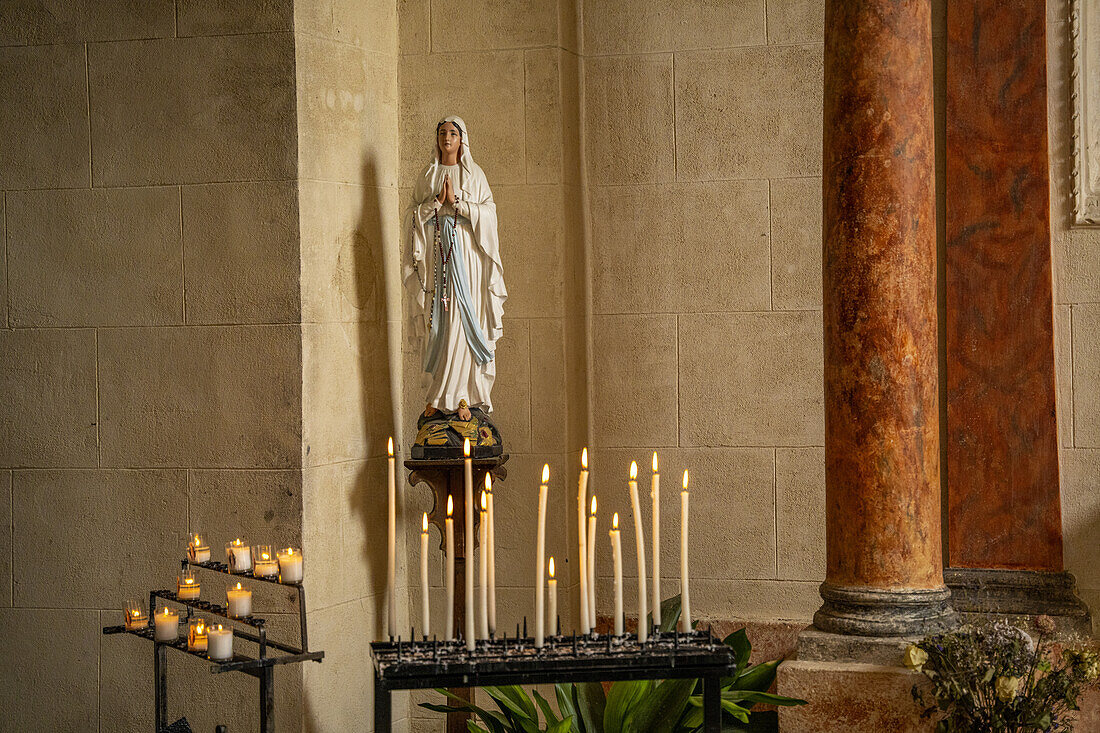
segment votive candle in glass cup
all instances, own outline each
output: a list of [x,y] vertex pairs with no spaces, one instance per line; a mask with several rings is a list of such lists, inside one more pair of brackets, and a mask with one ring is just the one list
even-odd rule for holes
[[191,533],[188,547],[188,559],[194,563],[202,563],[209,562],[211,556],[209,547],[198,533]]
[[148,625],[148,617],[140,601],[132,600],[126,600],[123,607],[125,619],[125,628],[130,630],[146,628]]
[[251,615],[252,594],[251,590],[242,587],[239,581],[235,587],[231,587],[227,589],[227,612],[229,616],[236,618],[245,618]]
[[226,661],[233,658],[233,632],[231,628],[218,624],[207,628],[207,654],[208,658],[214,661]]
[[208,645],[208,628],[205,620],[201,617],[194,617],[189,621],[188,636],[188,650],[193,651],[207,651]]
[[179,633],[179,613],[165,607],[162,612],[156,614],[154,618],[155,628],[154,637],[155,641],[162,642],[173,642],[177,640]]
[[252,557],[254,562],[253,575],[257,577],[272,578],[278,576],[279,569],[277,560],[269,545],[258,545],[252,547]]
[[290,584],[299,583],[303,580],[303,557],[301,551],[293,548],[286,548],[278,552],[279,578],[282,583]]
[[177,598],[180,600],[198,600],[200,595],[200,583],[198,578],[192,570],[188,569],[177,575]]
[[233,573],[242,573],[250,571],[252,567],[251,547],[243,543],[241,539],[239,537],[226,545],[226,554],[229,571]]

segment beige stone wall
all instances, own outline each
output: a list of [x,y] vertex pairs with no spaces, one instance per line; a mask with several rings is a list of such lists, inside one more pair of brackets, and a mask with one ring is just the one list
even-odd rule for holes
[[[387,356],[400,350],[400,301],[397,289],[397,5],[385,0],[307,0],[295,2],[295,52],[296,58],[301,269],[303,548],[309,568],[310,645],[327,651],[324,664],[304,666],[303,730],[370,730],[373,688],[368,642],[386,636],[386,443],[390,434],[400,439],[400,361]],[[400,567],[397,586],[400,620],[406,626],[404,567]],[[404,726],[406,697],[396,703],[395,718]]]
[[[679,479],[685,467],[692,473],[692,588],[695,613],[716,618],[808,619],[820,603],[816,588],[824,574],[823,430],[820,259],[821,195],[822,3],[803,0],[687,4],[671,14],[658,2],[625,5],[608,0],[583,3],[585,153],[591,228],[592,391],[596,478],[604,522],[612,511],[631,517],[625,482],[630,461],[637,459],[647,482],[650,451],[659,450],[662,472],[662,590],[665,597],[679,591]],[[601,610],[610,604],[609,551],[600,541]],[[635,566],[629,562],[627,605],[633,609]]]
[[[127,637],[102,637],[100,627],[120,622],[122,600],[172,585],[188,531],[201,531],[218,544],[238,536],[283,545],[301,542],[301,367],[294,43],[290,2],[268,3],[259,15],[242,5],[189,0],[130,3],[0,3],[0,262],[0,507],[0,628],[0,728],[7,730],[141,730],[152,728],[152,647]],[[171,653],[169,715],[187,715],[197,730],[212,730],[216,722],[244,731],[256,727],[255,682],[241,674],[212,679],[205,665]],[[298,729],[301,672],[291,668],[276,674],[283,730]],[[286,611],[288,593],[266,593],[255,598],[263,610]],[[206,593],[215,598],[224,584],[209,576]],[[274,615],[276,627],[286,627],[286,615]]]

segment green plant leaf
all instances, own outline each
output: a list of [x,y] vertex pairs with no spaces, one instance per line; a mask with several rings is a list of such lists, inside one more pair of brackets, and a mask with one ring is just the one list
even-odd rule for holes
[[649,692],[652,686],[652,681],[617,681],[613,683],[607,695],[605,711],[603,721],[603,733],[624,733],[624,724],[627,716],[632,707]]
[[453,706],[434,706],[429,703],[420,703],[421,706],[441,712],[470,712],[478,715],[489,728],[491,733],[507,733],[512,727],[508,720],[498,713],[486,710],[452,693],[444,688],[434,688],[438,692],[459,704],[452,709],[445,709]]
[[505,686],[489,686],[482,688],[492,697],[499,702],[510,703],[509,707],[525,718],[537,722],[538,718],[535,705],[522,687],[515,685],[507,685]]
[[728,701],[723,699],[721,703],[721,707],[723,711],[731,715],[741,722],[746,724],[749,722],[750,712],[747,708],[741,707],[732,701]]
[[624,731],[631,733],[671,733],[677,721],[681,718],[695,684],[695,679],[673,679],[659,682],[650,693],[639,699],[628,712],[624,724]]
[[555,693],[557,700],[559,712],[565,718],[571,718],[575,721],[574,726],[577,733],[585,733],[584,727],[574,703],[574,698],[575,692],[573,684],[560,683],[555,685]]
[[738,690],[754,690],[763,692],[769,689],[776,676],[778,667],[782,660],[777,659],[748,667],[743,673],[734,679],[731,689]]
[[536,690],[532,690],[532,694],[535,700],[542,712],[546,720],[548,725],[556,726],[560,721],[559,717],[555,714],[548,701]]
[[471,720],[468,719],[466,722],[467,728],[470,733],[490,733],[483,728],[479,726]]
[[[537,713],[532,718],[523,705],[513,701],[512,696],[504,693],[502,688],[491,686],[481,688],[497,703],[508,722],[509,729],[523,733],[539,733]],[[521,696],[526,700],[526,694],[520,689]]]
[[[681,601],[681,597],[679,594],[663,600],[661,603],[661,623],[658,630],[662,633],[667,633],[673,631],[676,627],[682,612]],[[653,622],[652,611],[647,616],[647,620],[651,628]]]
[[604,722],[606,713],[607,701],[602,684],[593,682],[585,682],[573,686],[574,704],[579,720],[582,724],[584,733],[605,733]]
[[704,722],[704,712],[701,706],[697,706],[689,704],[679,723],[680,728],[690,731],[694,731],[702,726]]
[[780,706],[795,706],[807,704],[807,701],[795,698],[791,698],[775,694],[748,690],[730,690],[722,692],[722,699],[739,703],[743,702],[758,703]]
[[743,628],[730,634],[723,640],[723,644],[730,647],[734,651],[736,660],[736,671],[733,677],[736,678],[744,671],[748,664],[751,653],[751,644],[747,637],[746,630]]
[[547,733],[570,733],[573,729],[573,718],[567,717],[548,727]]

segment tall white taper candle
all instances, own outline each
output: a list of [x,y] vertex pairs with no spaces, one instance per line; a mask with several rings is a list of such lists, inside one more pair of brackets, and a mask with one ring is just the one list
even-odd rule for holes
[[661,578],[660,563],[660,476],[658,468],[658,457],[655,451],[652,457],[651,496],[652,508],[651,516],[652,522],[652,534],[651,538],[652,554],[652,589],[651,602],[653,622],[659,629],[661,622],[661,599],[660,582]]
[[422,620],[422,629],[425,637],[430,635],[429,575],[428,568],[428,550],[429,546],[428,515],[424,512],[422,520],[422,528],[420,550],[420,579],[422,594],[421,602]]
[[475,647],[474,576],[475,557],[474,538],[474,509],[472,467],[471,448],[469,439],[465,439],[463,448],[464,454],[464,463],[465,511],[464,515],[465,561],[465,623],[464,633],[467,651],[473,651]]
[[393,439],[391,436],[388,441],[388,548],[387,577],[388,616],[387,626],[389,638],[395,636],[397,627],[396,610],[395,575],[396,553],[396,502],[395,461]]
[[544,577],[545,569],[545,521],[549,472],[548,464],[545,464],[542,474],[542,481],[539,491],[537,521],[536,570],[535,589],[536,593],[535,606],[535,648],[540,648],[544,645],[545,627],[545,608],[544,603],[545,581]]
[[683,476],[683,487],[681,495],[681,613],[680,622],[682,631],[690,632],[692,630],[689,585],[689,555],[688,551],[689,543],[689,512],[688,471],[685,469]]
[[488,626],[490,636],[495,637],[496,625],[496,595],[495,572],[495,525],[494,500],[490,473],[486,471],[485,482],[485,490],[488,496],[488,579],[489,587],[488,610]]
[[445,621],[445,637],[448,641],[454,638],[454,577],[455,573],[454,542],[453,496],[448,494],[447,505],[447,516],[445,522],[445,538],[446,554],[445,577],[446,598]]
[[554,558],[550,557],[549,561],[548,572],[549,576],[548,581],[548,611],[550,635],[554,637],[557,633],[557,580],[555,577],[555,571]]
[[613,558],[614,600],[614,607],[613,628],[615,636],[621,636],[623,632],[623,598],[622,557],[620,535],[618,524],[618,513],[614,513],[613,518],[612,529],[608,532],[611,539]]
[[646,642],[648,634],[648,624],[646,568],[643,526],[637,487],[637,462],[632,462],[630,472],[629,490],[634,520],[634,527],[636,538],[637,573],[638,579],[638,636],[640,642]]
[[596,553],[596,524],[597,502],[596,496],[593,494],[591,502],[591,511],[588,521],[587,545],[590,549],[587,560],[587,572],[590,590],[589,597],[589,617],[592,622],[592,630],[595,631],[596,611],[595,557]]
[[590,607],[588,596],[589,590],[588,586],[586,522],[588,470],[587,448],[583,448],[581,459],[582,465],[578,485],[577,508],[578,540],[579,545],[578,556],[578,565],[582,571],[579,575],[579,602],[580,610],[579,621],[582,634],[588,634],[591,624],[588,616]]
[[479,550],[479,609],[480,613],[479,622],[479,638],[484,639],[489,638],[488,615],[488,547],[487,534],[488,530],[487,503],[487,495],[483,490],[480,494],[479,527],[478,532],[480,545]]

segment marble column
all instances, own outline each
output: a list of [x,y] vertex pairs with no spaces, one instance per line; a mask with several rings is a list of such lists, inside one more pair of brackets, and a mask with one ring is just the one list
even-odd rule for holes
[[823,254],[826,453],[827,573],[821,592],[824,603],[813,621],[819,631],[877,637],[917,635],[955,622],[942,572],[939,442],[931,13],[931,0],[827,0],[825,17],[823,190],[824,200],[824,250]]

